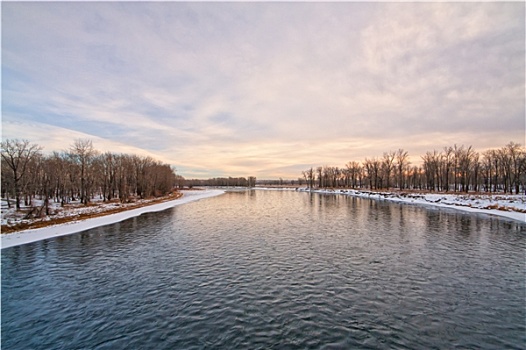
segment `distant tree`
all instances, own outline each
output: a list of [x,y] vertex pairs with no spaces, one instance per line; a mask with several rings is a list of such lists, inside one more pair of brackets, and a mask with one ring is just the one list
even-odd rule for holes
[[[304,179],[306,184],[307,184],[308,187],[309,185],[308,176],[308,172],[306,171],[302,171],[301,173]],[[300,181],[300,185],[301,187],[301,183]],[[298,180],[299,182],[299,179]]]
[[359,182],[361,182],[361,176],[362,168],[359,162],[353,161],[346,163],[346,167],[345,171],[347,178],[347,186],[353,188],[357,188],[355,187],[359,186]]
[[326,165],[322,167],[322,187],[325,188],[329,187],[330,185],[330,179],[332,176],[332,168]]
[[453,164],[453,157],[454,151],[453,147],[444,147],[443,157],[444,165],[444,173],[443,186],[446,192],[450,190],[450,180],[451,172]]
[[475,153],[471,146],[468,147],[461,152],[460,151],[459,168],[460,171],[461,189],[462,192],[468,192],[472,174],[470,171],[472,168],[475,158],[474,159]]
[[322,188],[322,184],[323,178],[322,180],[323,174],[322,175],[323,168],[321,166],[319,167],[317,167],[316,170],[318,182],[318,187],[321,188]]
[[463,145],[459,147],[455,144],[453,147],[453,158],[454,180],[454,190],[456,193],[459,189],[458,186],[458,182],[461,177],[460,168],[461,159],[464,152],[464,147]]
[[509,158],[509,162],[510,170],[509,168],[510,180],[510,193],[512,192],[512,188],[514,188],[517,195],[520,191],[521,180],[520,177],[521,170],[524,166],[524,151],[518,143],[510,142],[505,147],[505,152]]
[[47,157],[47,162],[50,169],[53,173],[52,178],[53,197],[54,196],[56,202],[60,202],[62,206],[67,202],[68,198],[68,181],[69,175],[68,171],[69,167],[69,160],[67,154],[54,151],[51,156]]
[[388,152],[385,152],[383,155],[382,163],[381,165],[382,171],[384,175],[386,183],[386,188],[389,190],[391,184],[390,181],[392,172],[393,174],[395,155],[396,157],[396,153],[392,151]]
[[404,177],[404,173],[407,169],[410,163],[408,159],[409,158],[408,153],[408,152],[400,148],[396,153],[396,167],[398,178],[398,187],[401,191],[405,186],[404,185],[405,181]]
[[42,156],[37,157],[39,164],[39,177],[38,190],[44,202],[45,211],[45,215],[50,215],[49,204],[49,200],[54,197],[56,183],[58,182],[57,177],[60,176],[57,171],[55,159],[51,157],[46,158]]
[[116,196],[116,190],[117,192],[116,183],[116,157],[112,152],[107,152],[100,156],[100,160],[102,167],[102,179],[101,184],[103,196],[103,200],[106,201],[110,200]]
[[[131,157],[126,154],[121,154],[116,157],[116,184],[117,186],[119,199],[121,203],[129,202],[130,198],[131,190],[135,184],[134,177],[132,181],[131,174],[135,173]],[[157,178],[156,174],[151,174],[152,178],[148,180],[153,183],[153,188],[155,188]],[[155,195],[155,193],[152,189],[152,195]]]
[[[71,200],[80,199],[82,203],[87,204],[97,193],[104,200],[109,200],[118,196],[121,201],[128,201],[135,196],[142,198],[167,194],[178,184],[185,184],[182,176],[176,177],[175,168],[157,161],[149,157],[145,158],[133,155],[106,153],[102,155],[94,149],[91,140],[80,140],[75,141],[68,151],[60,153],[55,151],[50,156],[43,156],[40,152],[41,148],[26,141],[10,140],[2,141],[1,172],[1,194],[11,206],[10,197],[16,199],[16,207],[20,210],[22,197],[25,201],[27,206],[31,205],[32,198],[39,195],[45,204],[31,215],[39,215],[45,207],[49,214],[49,200],[53,199],[63,205]],[[246,186],[246,179],[242,178],[238,181]]]
[[10,197],[15,197],[14,185],[13,172],[11,168],[5,164],[4,157],[0,158],[1,162],[1,187],[2,198],[6,198],[7,203],[9,208],[11,208],[11,202]]
[[314,171],[312,167],[310,167],[307,174],[308,174],[309,188],[313,188],[314,186],[314,182],[315,176]]
[[432,152],[428,151],[422,158],[423,162],[423,168],[426,181],[426,189],[433,191],[440,187],[439,180],[437,175],[440,171],[439,170],[440,154],[435,150]]
[[304,171],[302,171],[302,174],[308,187],[309,188],[313,188],[314,185],[315,175],[313,168],[312,167]]
[[178,188],[182,189],[185,185],[186,181],[184,177],[180,175],[176,174],[175,177],[175,182]]
[[380,172],[381,162],[376,157],[371,159],[366,158],[364,164],[364,168],[367,178],[368,178],[369,186],[372,189],[378,189],[381,181],[380,178]]
[[471,174],[470,178],[471,178],[472,187],[471,189],[476,192],[479,191],[480,187],[480,174],[481,170],[480,155],[477,151],[472,154],[472,160],[470,172]]
[[340,181],[342,174],[341,169],[340,171],[339,167],[332,167],[332,174],[331,172],[332,178],[332,187],[335,188],[340,187]]
[[97,153],[93,146],[92,141],[87,139],[76,139],[70,149],[70,156],[79,171],[80,177],[80,195],[81,203],[88,204],[89,200],[90,200],[89,191],[93,175],[91,169],[92,162]]
[[40,152],[42,148],[36,144],[32,144],[27,140],[9,139],[1,143],[1,155],[2,161],[11,171],[11,179],[13,187],[16,204],[16,209],[20,210],[21,207],[20,202],[21,191],[20,184],[25,178],[30,164]]
[[466,147],[462,146],[444,147],[442,153],[434,150],[421,157],[423,165],[410,167],[408,152],[401,149],[395,152],[386,152],[381,159],[375,158],[366,158],[362,165],[358,162],[348,162],[343,169],[327,165],[316,168],[316,174],[312,169],[302,172],[303,178],[312,187],[310,179],[317,179],[319,188],[330,187],[363,187],[373,189],[390,188],[395,181],[399,189],[407,188],[412,189],[425,189],[431,191],[460,191],[464,192],[484,190],[490,192],[502,191],[512,193],[519,193],[525,189],[526,179],[526,149],[517,143],[511,142],[502,148],[488,150],[482,155],[475,151],[472,146]]

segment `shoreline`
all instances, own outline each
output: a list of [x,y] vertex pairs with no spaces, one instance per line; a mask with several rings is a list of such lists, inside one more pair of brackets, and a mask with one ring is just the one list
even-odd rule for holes
[[[477,213],[495,216],[521,222],[526,224],[526,213],[520,211],[491,209],[487,207],[498,207],[498,200],[488,200],[486,196],[479,196],[444,194],[429,193],[421,194],[405,194],[389,192],[382,192],[351,190],[315,189],[311,190],[304,188],[274,188],[256,187],[255,190],[292,191],[310,193],[343,195],[376,200],[385,200],[399,203],[453,209],[471,213]],[[146,213],[162,211],[176,206],[223,194],[226,192],[222,189],[186,190],[184,196],[176,199],[120,212],[77,221],[73,221],[39,228],[17,231],[0,235],[0,249],[26,244],[47,239],[81,232],[89,229],[119,222]],[[526,209],[523,195],[516,195],[516,198],[522,198],[522,210]],[[496,194],[495,198],[500,197]]]
[[[410,193],[366,190],[346,189],[309,189],[305,187],[255,187],[256,190],[281,191],[292,191],[310,193],[342,195],[379,200],[385,200],[398,203],[419,205],[453,209],[476,214],[484,214],[526,223],[526,195],[515,195],[495,194],[491,195],[479,194],[465,194],[459,193],[455,194],[447,193]],[[496,198],[503,198],[505,197],[512,197],[516,199],[521,199],[522,203],[514,203],[510,200],[500,200]],[[508,208],[499,209],[497,208],[509,206]],[[512,210],[515,208],[524,212]]]
[[[341,190],[317,189],[309,191],[308,189],[298,189],[299,192],[308,192],[324,194],[335,194],[351,196],[361,198],[367,198],[377,200],[385,200],[398,203],[419,205],[453,209],[473,213],[477,213],[497,216],[503,218],[511,219],[522,223],[526,223],[526,213],[512,210],[502,210],[497,208],[501,206],[498,200],[489,200],[487,195],[474,195],[452,194],[436,193],[414,194],[409,193],[404,195],[398,193],[378,191]],[[524,202],[525,195],[513,195],[523,199],[522,210],[526,210],[526,205]],[[495,198],[499,197],[506,197],[503,195],[495,195]]]
[[176,206],[223,194],[226,191],[220,190],[196,190],[194,191],[185,191],[183,196],[177,199],[172,200],[123,211],[116,213],[87,219],[79,221],[75,221],[38,228],[18,231],[10,233],[0,234],[0,249],[26,244],[47,239],[76,233],[97,227],[115,223],[146,213],[162,211]]

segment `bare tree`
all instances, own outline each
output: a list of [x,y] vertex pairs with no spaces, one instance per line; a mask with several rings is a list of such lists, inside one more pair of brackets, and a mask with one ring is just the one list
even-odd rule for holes
[[441,154],[435,150],[432,152],[428,151],[422,158],[423,162],[423,167],[424,173],[426,180],[426,189],[433,191],[440,188],[440,170]]
[[86,204],[89,202],[89,187],[91,184],[92,178],[92,174],[90,171],[91,162],[97,153],[94,148],[91,140],[83,139],[77,139],[73,144],[70,149],[70,154],[72,159],[77,166],[79,170],[80,174],[80,195],[81,203]]
[[54,151],[51,156],[47,157],[46,161],[48,169],[51,173],[51,186],[53,190],[53,196],[56,203],[60,201],[61,205],[64,205],[68,199],[67,185],[68,181],[68,169],[69,165],[68,163],[69,159],[67,154],[61,153]]
[[302,175],[303,175],[307,184],[308,188],[312,189],[314,185],[314,182],[315,176],[313,168],[312,167],[305,171],[302,171]]
[[453,165],[453,159],[454,151],[453,147],[444,147],[443,157],[444,167],[444,171],[443,188],[447,193],[450,189],[450,179],[451,169]]
[[322,176],[323,178],[322,172],[323,168],[320,166],[321,167],[317,167],[316,170],[318,182],[318,187],[321,188],[322,188]]
[[455,144],[453,147],[453,158],[454,180],[454,191],[457,192],[458,190],[458,182],[461,177],[460,168],[460,163],[462,156],[464,152],[464,147],[463,145],[459,147]]
[[475,153],[471,146],[461,152],[460,151],[459,165],[461,185],[462,186],[461,191],[464,192],[468,192],[471,179],[471,175],[472,175],[470,171],[474,161],[474,157]]
[[361,176],[362,168],[359,162],[353,161],[346,163],[346,169],[345,171],[348,178],[347,181],[348,181],[347,186],[352,187],[350,188],[355,188],[359,185],[359,181],[361,184]]
[[394,169],[394,162],[396,154],[395,152],[391,151],[388,152],[384,152],[381,167],[385,178],[387,191],[388,190],[389,190],[391,184],[390,180]]
[[513,186],[517,195],[520,191],[520,173],[524,159],[524,150],[522,150],[520,144],[511,142],[505,146],[505,150],[509,159],[510,168],[509,172],[510,176],[510,194],[512,191]]
[[381,161],[379,160],[376,157],[371,159],[366,158],[364,164],[364,169],[367,177],[369,181],[369,187],[372,189],[377,189],[379,188],[379,184],[381,181],[380,177],[380,173]]
[[12,181],[16,204],[16,209],[20,211],[20,199],[21,193],[20,188],[21,180],[23,180],[26,175],[30,162],[39,154],[42,148],[36,144],[32,144],[27,140],[9,139],[1,143],[1,153],[2,161],[8,166],[12,173]]
[[408,153],[408,152],[400,148],[396,153],[396,168],[398,175],[398,187],[400,190],[404,189],[405,185],[404,173],[407,169],[410,163],[408,159],[409,158]]

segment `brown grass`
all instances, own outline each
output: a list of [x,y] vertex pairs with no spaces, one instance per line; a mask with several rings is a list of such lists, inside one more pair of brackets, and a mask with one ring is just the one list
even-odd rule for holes
[[[51,218],[51,220],[37,219],[31,222],[26,222],[13,225],[2,225],[0,232],[4,234],[10,233],[23,230],[40,228],[60,224],[62,224],[74,221],[80,221],[92,218],[104,216],[151,205],[170,201],[181,198],[184,195],[178,191],[169,195],[157,198],[150,199],[145,202],[130,204],[116,208],[106,208],[104,211],[96,213],[88,213],[78,214],[72,213],[72,215],[67,217]],[[91,203],[88,206],[102,206],[101,204]]]

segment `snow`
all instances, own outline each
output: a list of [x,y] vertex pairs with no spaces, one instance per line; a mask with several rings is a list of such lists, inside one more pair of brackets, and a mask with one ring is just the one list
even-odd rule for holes
[[298,187],[283,186],[281,187],[259,187],[253,188],[259,190],[276,191],[289,191],[294,190],[294,192],[297,188]]
[[[430,205],[440,207],[451,208],[474,213],[481,213],[500,216],[519,221],[526,222],[526,195],[505,195],[501,194],[485,195],[480,194],[474,195],[470,194],[416,193],[392,192],[383,192],[352,190],[340,190],[324,189],[322,190],[311,190],[315,193],[336,194],[340,194],[379,200],[386,200],[403,203],[409,203],[421,205]],[[302,188],[298,191],[310,191],[306,188]]]
[[198,190],[194,191],[185,191],[183,197],[175,200],[129,210],[104,216],[92,218],[81,221],[77,221],[35,229],[14,232],[0,235],[1,239],[0,243],[1,249],[33,242],[46,239],[80,232],[89,229],[114,223],[122,221],[132,217],[138,216],[144,213],[162,211],[172,207],[199,200],[223,194],[226,191],[220,190]]
[[[347,195],[378,200],[387,200],[395,202],[451,208],[474,213],[482,213],[504,217],[526,223],[526,195],[484,195],[428,193],[380,192],[341,189],[341,190],[324,189],[322,190],[312,190],[313,193],[334,194]],[[25,230],[7,234],[0,234],[0,244],[2,249],[46,239],[75,233],[96,227],[118,222],[149,212],[161,211],[179,205],[222,194],[226,191],[216,189],[208,190],[185,191],[184,196],[180,199],[129,210],[109,215],[36,229]],[[310,191],[305,188],[264,188],[258,187],[257,190],[285,190]],[[101,209],[86,207],[85,211]],[[3,214],[2,225],[5,219]],[[110,205],[120,205],[115,203]]]

